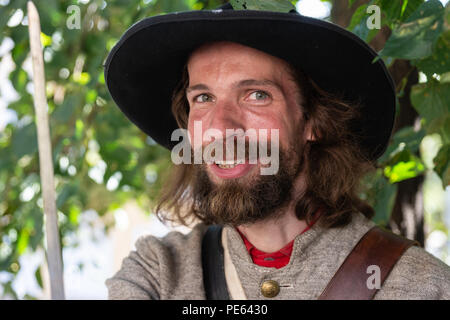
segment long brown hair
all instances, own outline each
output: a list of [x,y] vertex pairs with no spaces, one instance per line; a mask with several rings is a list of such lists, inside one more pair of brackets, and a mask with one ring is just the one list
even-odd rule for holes
[[[288,75],[298,84],[302,97],[302,104],[305,120],[310,122],[315,141],[310,141],[304,152],[308,152],[304,159],[305,170],[306,192],[296,200],[296,213],[298,219],[312,221],[318,209],[322,212],[318,223],[324,227],[336,227],[348,224],[351,220],[352,215],[356,210],[362,213],[368,218],[373,217],[374,211],[367,203],[359,198],[357,194],[360,188],[360,180],[368,172],[374,168],[373,164],[362,153],[357,143],[358,138],[350,128],[353,123],[360,118],[359,103],[349,103],[337,96],[326,92],[317,86],[313,80],[299,69],[291,66]],[[156,209],[157,216],[162,221],[175,221],[187,225],[197,220],[210,224],[195,208],[191,194],[194,169],[192,164],[175,165],[166,184],[162,189]],[[172,103],[172,112],[180,128],[187,128],[189,112],[189,106],[185,93],[189,80],[187,65],[185,65],[181,78],[173,94]]]

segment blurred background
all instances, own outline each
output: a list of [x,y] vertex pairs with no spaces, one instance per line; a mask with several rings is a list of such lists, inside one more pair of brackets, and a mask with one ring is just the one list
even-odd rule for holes
[[[163,236],[170,230],[189,232],[188,227],[163,225],[152,213],[151,208],[162,181],[170,168],[170,154],[131,124],[114,104],[106,89],[103,74],[103,63],[109,51],[128,27],[144,17],[176,11],[212,9],[228,1],[210,0],[78,0],[36,0],[36,5],[40,14],[44,52],[47,97],[49,109],[61,243],[63,248],[65,291],[67,299],[107,299],[107,290],[103,282],[119,269],[123,258],[132,250],[138,237],[149,234]],[[377,170],[364,179],[361,194],[375,209],[377,223],[409,238],[417,240],[432,254],[450,265],[450,163],[450,6],[446,0],[301,0],[292,2],[301,14],[331,21],[355,33],[381,54],[393,77],[397,87],[398,99],[395,132],[388,150],[378,161]],[[33,89],[25,0],[0,0],[0,299],[49,299],[49,283],[45,258],[45,235],[32,95]],[[368,9],[371,4],[382,8],[379,28],[370,28],[376,21]]]

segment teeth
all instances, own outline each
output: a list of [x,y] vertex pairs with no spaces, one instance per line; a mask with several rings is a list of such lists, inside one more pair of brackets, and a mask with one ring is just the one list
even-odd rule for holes
[[235,167],[236,165],[245,163],[245,160],[233,160],[229,161],[217,161],[215,162],[217,166],[223,169],[230,169]]
[[218,160],[220,161],[216,161],[214,162],[218,165],[226,165],[241,164],[245,163],[245,160],[234,160],[226,161],[222,161]]
[[230,165],[235,164],[235,161],[234,160],[226,161],[222,161],[218,160],[220,161],[216,161],[216,164],[221,165]]
[[230,169],[235,167],[237,165],[233,164],[218,164],[218,167],[224,169]]

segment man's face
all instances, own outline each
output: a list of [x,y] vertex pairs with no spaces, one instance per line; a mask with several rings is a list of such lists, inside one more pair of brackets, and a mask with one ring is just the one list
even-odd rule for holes
[[[289,193],[293,183],[300,171],[303,146],[311,133],[306,129],[299,99],[300,95],[298,87],[287,72],[287,62],[252,48],[231,42],[220,42],[206,45],[196,50],[190,57],[188,62],[189,84],[186,95],[189,105],[188,131],[193,142],[195,138],[194,123],[200,120],[203,132],[209,129],[221,130],[225,142],[227,129],[241,129],[245,132],[249,129],[254,129],[259,139],[261,129],[267,129],[269,142],[273,138],[270,133],[277,129],[279,134],[280,168],[278,174],[271,176],[261,176],[260,171],[262,164],[259,158],[256,164],[250,164],[248,160],[244,163],[236,165],[201,164],[198,183],[203,184],[198,191],[215,197],[209,205],[215,207],[222,205],[227,208],[243,201],[239,195],[256,198],[254,194],[244,194],[253,190],[259,190],[257,197],[268,197],[271,190],[263,190],[261,184],[268,186],[275,192]],[[289,195],[281,195],[284,199],[274,199],[270,196],[270,201],[278,205],[288,199]],[[257,210],[264,211],[268,204],[261,204],[261,199],[255,199],[259,204]],[[212,143],[202,138],[202,148]],[[248,205],[243,205],[241,210],[248,211]],[[237,218],[237,221],[242,222],[246,220]],[[205,210],[214,210],[208,206]],[[285,184],[281,189],[279,183]],[[235,200],[230,200],[230,196]]]

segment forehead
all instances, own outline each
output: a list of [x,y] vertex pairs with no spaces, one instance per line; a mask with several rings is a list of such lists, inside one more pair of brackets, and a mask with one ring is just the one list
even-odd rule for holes
[[188,59],[188,70],[190,81],[193,81],[215,76],[217,81],[224,80],[223,77],[237,77],[241,76],[268,77],[282,82],[283,78],[287,78],[288,64],[283,60],[256,49],[233,42],[216,42],[203,45],[195,50]]

